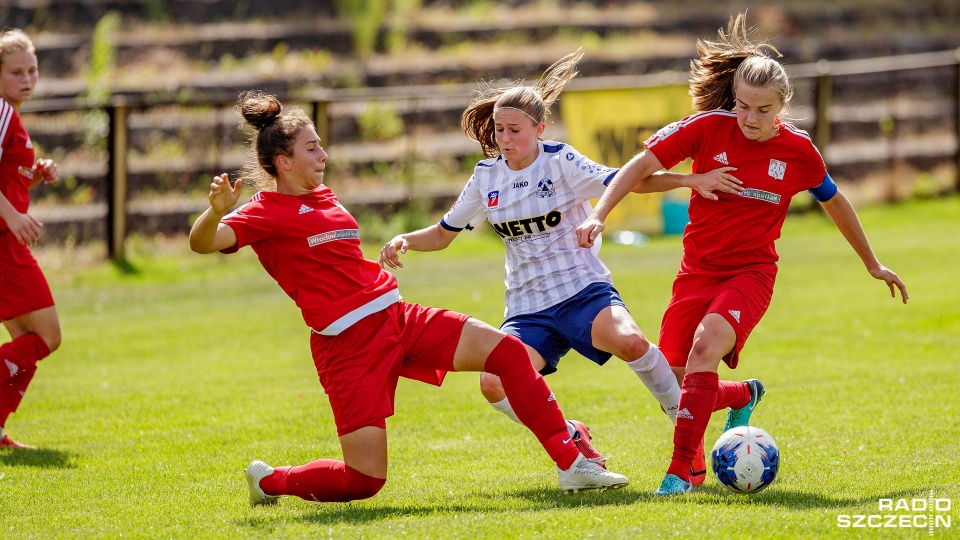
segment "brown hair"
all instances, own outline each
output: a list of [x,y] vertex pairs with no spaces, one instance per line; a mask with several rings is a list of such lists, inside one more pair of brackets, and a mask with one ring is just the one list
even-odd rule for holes
[[784,105],[789,104],[793,94],[786,71],[780,63],[766,54],[767,50],[778,57],[782,56],[774,46],[764,42],[754,43],[749,38],[756,32],[756,28],[746,29],[746,12],[730,17],[725,33],[722,28],[718,30],[719,41],[697,40],[697,48],[699,59],[691,61],[690,93],[694,109],[699,112],[716,109],[733,110],[735,103],[734,88],[740,81],[758,87],[775,86]]
[[251,140],[247,161],[240,172],[241,176],[251,181],[253,186],[262,190],[276,190],[276,159],[278,155],[292,156],[295,140],[303,128],[314,125],[312,121],[300,107],[293,107],[285,111],[279,100],[274,96],[258,91],[242,92],[238,99],[238,108],[246,123],[253,127],[257,134]]
[[567,55],[548,67],[535,86],[525,86],[519,81],[498,87],[489,86],[475,92],[470,104],[461,116],[461,128],[467,136],[479,142],[485,157],[497,157],[500,153],[495,136],[495,126],[493,117],[496,110],[506,107],[518,109],[528,115],[535,124],[545,121],[551,105],[558,99],[564,88],[578,73],[576,69],[578,63],[583,56],[582,48],[575,52]]
[[36,53],[34,45],[26,33],[19,29],[10,29],[0,34],[0,65],[2,65],[3,58],[6,54],[11,53],[25,51],[35,55]]

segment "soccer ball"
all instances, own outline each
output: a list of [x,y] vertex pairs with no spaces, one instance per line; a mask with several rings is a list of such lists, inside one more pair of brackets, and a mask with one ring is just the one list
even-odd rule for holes
[[738,493],[755,493],[764,489],[772,483],[777,475],[779,467],[779,450],[774,440],[761,428],[750,426],[731,428],[719,437],[713,448],[711,454],[713,471],[720,483]]

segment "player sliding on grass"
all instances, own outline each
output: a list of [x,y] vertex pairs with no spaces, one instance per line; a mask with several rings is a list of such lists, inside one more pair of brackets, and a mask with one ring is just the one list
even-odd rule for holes
[[[396,236],[380,250],[381,267],[402,268],[399,256],[409,250],[432,251],[447,248],[460,232],[488,221],[502,238],[506,249],[505,282],[506,313],[500,330],[520,338],[527,346],[535,367],[544,375],[555,372],[561,357],[573,349],[600,366],[616,355],[632,369],[673,420],[681,390],[663,354],[643,335],[613,285],[611,274],[598,256],[599,244],[592,250],[579,249],[575,229],[591,211],[590,199],[600,196],[617,170],[594,163],[568,144],[541,140],[548,110],[575,75],[582,53],[578,51],[561,59],[546,70],[536,86],[510,85],[480,91],[460,118],[463,132],[479,142],[487,159],[480,162],[454,205],[437,225]],[[481,374],[481,391],[494,408],[515,419],[511,403],[495,373]],[[733,183],[723,179],[709,179],[696,189],[734,191]],[[678,185],[689,177],[667,173],[663,179]],[[573,421],[585,443],[589,437],[583,424]],[[701,458],[697,471],[701,476],[706,470]]]
[[10,30],[0,34],[0,318],[13,340],[0,345],[0,448],[32,449],[36,448],[16,441],[4,433],[4,426],[10,415],[16,411],[37,369],[37,363],[59,347],[61,340],[60,323],[50,288],[29,247],[39,239],[42,224],[27,213],[30,202],[29,190],[40,182],[55,183],[59,178],[56,164],[50,159],[35,160],[34,149],[19,116],[21,104],[30,99],[38,78],[37,60],[34,46],[28,36],[20,30]]
[[487,371],[499,375],[521,421],[532,431],[557,465],[562,490],[623,487],[629,480],[586,459],[573,442],[556,401],[542,377],[533,368],[521,342],[463,314],[401,302],[395,277],[361,255],[358,224],[323,182],[327,158],[313,124],[301,109],[283,110],[277,98],[259,93],[242,94],[239,105],[243,117],[257,132],[253,146],[259,165],[248,164],[244,175],[258,179],[261,190],[246,204],[227,215],[239,199],[242,178],[231,187],[226,174],[214,178],[209,195],[210,206],[194,224],[190,236],[191,248],[198,253],[233,252],[249,244],[266,270],[298,305],[311,332],[312,355],[322,385],[329,398],[343,453],[343,461],[324,459],[299,466],[274,468],[256,460],[246,470],[251,504],[274,504],[282,494],[320,502],[341,502],[372,497],[383,487],[387,474],[386,418],[392,415],[399,376],[439,385],[447,371]]
[[712,178],[738,179],[743,185],[739,194],[721,194],[716,201],[692,192],[689,207],[690,220],[683,238],[684,254],[669,306],[663,318],[659,344],[682,384],[672,460],[657,495],[681,494],[692,488],[688,471],[713,411],[731,407],[725,429],[744,425],[765,391],[759,381],[731,382],[718,380],[718,366],[722,360],[735,369],[743,344],[768,307],[772,296],[778,257],[775,247],[792,196],[807,189],[819,202],[864,263],[871,276],[885,282],[894,298],[898,289],[905,304],[909,296],[901,279],[877,260],[853,208],[825,170],[823,160],[807,134],[779,117],[793,95],[784,67],[764,53],[765,49],[780,54],[771,45],[751,43],[743,14],[731,19],[725,34],[721,29],[718,42],[698,41],[699,60],[692,62],[691,94],[698,113],[666,126],[645,142],[647,149],[635,157],[618,172],[591,215],[576,231],[582,247],[593,247],[604,227],[603,222],[613,207],[631,191],[666,189],[654,173],[692,157],[694,172]]

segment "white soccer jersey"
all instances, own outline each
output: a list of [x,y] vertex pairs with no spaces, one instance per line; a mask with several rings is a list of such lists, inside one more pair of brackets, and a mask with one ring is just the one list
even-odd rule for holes
[[590,284],[600,282],[613,283],[610,272],[597,256],[600,246],[599,240],[591,250],[578,247],[575,229],[589,214],[592,208],[589,200],[600,196],[617,170],[594,163],[571,146],[563,143],[538,141],[539,155],[531,165],[520,171],[510,170],[502,156],[481,161],[455,203],[439,223],[442,227],[455,232],[475,227],[486,219],[502,238],[506,247],[505,280],[505,318],[537,312],[555,305],[573,296]]

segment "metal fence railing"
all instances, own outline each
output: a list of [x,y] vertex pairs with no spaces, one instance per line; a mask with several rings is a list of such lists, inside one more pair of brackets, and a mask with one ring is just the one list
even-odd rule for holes
[[[885,167],[897,160],[918,162],[920,169],[947,162],[955,169],[951,190],[960,190],[960,49],[936,52],[857,60],[824,61],[787,67],[797,91],[796,104],[804,113],[798,123],[811,134],[831,170],[866,170],[872,167]],[[116,96],[107,103],[92,105],[68,99],[31,101],[24,104],[24,115],[76,112],[105,111],[107,119],[106,147],[100,158],[103,162],[90,173],[100,183],[105,210],[85,219],[103,219],[109,256],[117,260],[124,259],[124,247],[130,226],[131,174],[150,174],[147,165],[132,171],[131,149],[135,144],[130,130],[133,116],[146,117],[152,111],[166,107],[211,111],[219,115],[208,137],[214,140],[215,154],[186,174],[201,174],[233,164],[237,144],[226,132],[223,112],[235,106],[236,93],[209,94],[177,99],[156,99],[150,96]],[[347,144],[340,134],[351,114],[349,104],[379,102],[437,117],[444,106],[451,110],[447,117],[457,118],[476,84],[299,91],[280,99],[304,104],[315,120],[318,132],[329,148]],[[577,89],[628,88],[684,83],[688,74],[671,72],[653,75],[580,78],[574,81]],[[465,145],[437,144],[414,144],[401,147],[397,154],[416,157],[425,153],[464,152]],[[895,137],[913,138],[917,144],[891,144]],[[394,159],[385,151],[376,151],[385,162]],[[864,103],[885,103],[884,107],[864,107]],[[867,142],[859,145],[850,143],[854,138]]]

